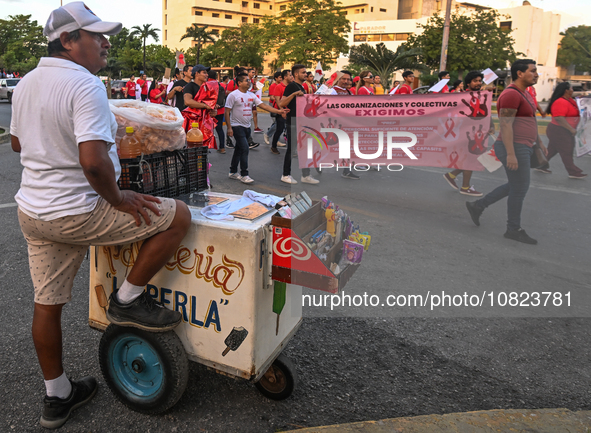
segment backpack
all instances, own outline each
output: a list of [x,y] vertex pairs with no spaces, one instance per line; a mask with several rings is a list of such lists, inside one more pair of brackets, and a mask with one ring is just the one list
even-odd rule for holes
[[217,101],[217,105],[220,107],[225,107],[226,99],[226,92],[222,85],[218,83],[219,87],[219,89]]

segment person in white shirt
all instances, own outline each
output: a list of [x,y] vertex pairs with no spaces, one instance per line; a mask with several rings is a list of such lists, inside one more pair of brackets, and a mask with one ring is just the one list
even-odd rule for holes
[[[230,168],[229,178],[239,180],[247,184],[255,182],[249,175],[248,170],[248,162],[249,146],[248,141],[251,135],[251,121],[253,114],[253,105],[260,107],[265,110],[285,117],[286,113],[290,110],[284,109],[276,109],[260,100],[254,93],[248,91],[251,81],[246,74],[241,74],[236,77],[238,88],[230,93],[226,99],[225,110],[225,117],[226,125],[229,125],[227,132],[228,137],[234,137],[236,142]],[[241,172],[238,174],[238,165],[240,165]]]
[[16,197],[19,222],[28,247],[30,270],[35,292],[32,331],[34,343],[46,386],[46,393],[40,424],[47,428],[58,428],[66,422],[73,410],[91,400],[97,391],[96,379],[88,376],[77,381],[69,380],[63,369],[61,318],[62,307],[71,299],[73,281],[90,245],[119,245],[144,240],[134,264],[121,287],[111,295],[106,317],[113,323],[158,331],[172,329],[182,321],[181,314],[158,305],[144,290],[145,286],[177,249],[191,225],[191,214],[183,202],[119,190],[117,180],[121,171],[114,139],[117,128],[115,117],[111,112],[103,84],[94,74],[106,66],[110,44],[105,36],[121,32],[122,24],[103,22],[82,2],[73,2],[53,10],[43,32],[49,39],[48,56],[41,59],[37,68],[23,78],[14,92],[10,132],[12,149],[19,153],[23,169],[21,185]]

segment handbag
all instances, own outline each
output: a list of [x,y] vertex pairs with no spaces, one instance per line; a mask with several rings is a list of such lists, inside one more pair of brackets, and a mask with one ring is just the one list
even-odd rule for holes
[[549,163],[540,146],[537,142],[533,147],[533,153],[530,160],[530,168],[535,169],[548,167]]
[[[532,146],[533,152],[530,161],[530,168],[534,169],[541,168],[549,166],[549,163],[540,146],[537,142]],[[536,109],[527,99],[527,97],[518,89],[514,87],[508,87],[504,90],[512,89],[518,91],[526,102],[528,103],[534,112],[534,118],[537,126],[537,118],[535,117]]]

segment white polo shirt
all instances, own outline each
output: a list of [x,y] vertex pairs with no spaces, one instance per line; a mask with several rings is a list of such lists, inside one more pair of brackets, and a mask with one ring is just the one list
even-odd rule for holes
[[252,116],[252,109],[253,105],[258,106],[263,103],[255,94],[249,91],[244,93],[237,89],[231,92],[228,96],[226,100],[225,108],[231,108],[231,113],[230,118],[231,126],[242,126],[246,128],[250,128]]
[[84,175],[79,159],[78,143],[94,140],[105,141],[109,149],[109,155],[114,165],[117,180],[121,170],[114,139],[117,128],[116,120],[110,110],[105,88],[100,79],[81,66],[68,60],[49,57],[45,57],[40,60],[38,67],[26,75],[15,89],[13,96],[10,133],[19,139],[21,150],[20,156],[23,167],[21,186],[15,198],[21,210],[28,215],[39,220],[48,221],[66,216],[87,213],[94,209],[99,197]]

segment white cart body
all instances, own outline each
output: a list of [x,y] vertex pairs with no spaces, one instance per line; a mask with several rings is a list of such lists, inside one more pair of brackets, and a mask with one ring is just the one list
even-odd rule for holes
[[[272,247],[271,212],[255,220],[213,221],[202,216],[198,207],[191,207],[192,225],[181,245],[166,267],[159,271],[147,286],[149,293],[169,307],[183,313],[183,321],[175,330],[184,346],[188,358],[226,374],[256,381],[262,376],[300,326],[302,317],[301,295],[302,287],[288,283],[285,305],[279,317],[273,310],[274,289],[271,275]],[[89,324],[94,328],[105,329],[109,323],[105,313],[105,303],[99,292],[103,289],[107,299],[115,287],[120,287],[133,264],[139,248],[138,243],[121,247],[91,247],[91,255]],[[214,194],[232,200],[240,199],[238,195]],[[236,337],[228,348],[227,338],[232,333]]]

